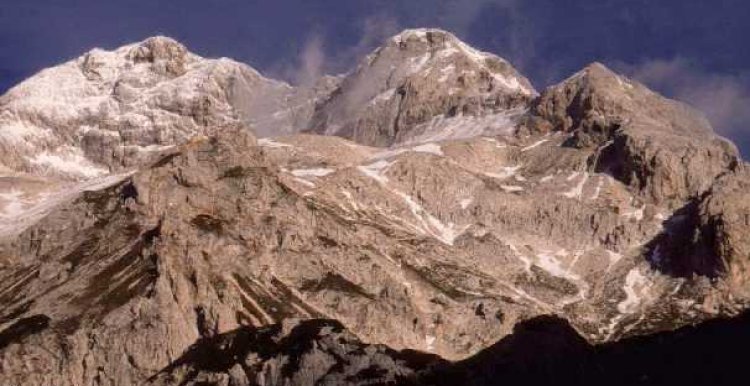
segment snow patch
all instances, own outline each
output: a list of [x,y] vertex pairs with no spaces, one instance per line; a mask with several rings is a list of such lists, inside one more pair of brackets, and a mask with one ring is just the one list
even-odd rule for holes
[[416,152],[429,153],[441,156],[445,155],[444,154],[440,145],[433,143],[427,143],[412,148],[411,150]]
[[361,209],[360,208],[356,201],[354,199],[352,194],[348,191],[344,189],[341,189],[342,194],[345,196],[352,209],[357,210]]
[[[30,206],[19,211],[14,211],[12,215],[4,218],[0,225],[0,237],[10,235],[18,234],[44,217],[57,206],[72,200],[82,192],[87,191],[93,191],[107,188],[120,182],[135,173],[133,172],[106,176],[92,179],[78,183],[69,185],[62,189],[42,195],[40,199],[32,202],[27,202]],[[10,213],[6,209],[6,215]]]
[[501,189],[505,191],[506,192],[517,192],[524,191],[524,188],[520,186],[512,185],[500,185]]
[[20,215],[23,211],[26,201],[22,199],[23,192],[16,190],[12,190],[9,192],[0,193],[0,203],[5,202],[4,208],[0,213],[0,219],[7,218],[11,218]]
[[521,84],[518,78],[514,76],[510,76],[498,73],[491,69],[487,65],[487,59],[494,59],[498,61],[506,63],[503,59],[491,54],[477,50],[461,41],[456,39],[454,43],[457,48],[464,52],[468,59],[480,66],[486,68],[492,75],[493,79],[507,89],[518,91],[524,94],[529,95],[534,94],[534,91]]
[[638,221],[642,221],[644,217],[645,205],[644,205],[640,208],[634,208],[633,210],[626,212],[625,212],[621,215],[626,218],[631,219]]
[[391,158],[411,151],[413,152],[417,152],[434,154],[440,156],[445,156],[440,145],[433,143],[427,143],[421,145],[415,146],[410,148],[406,147],[391,149],[383,151],[376,153],[369,157],[370,160],[381,160]]
[[367,176],[375,180],[389,191],[402,199],[418,223],[412,226],[418,231],[423,234],[429,235],[448,245],[453,245],[454,240],[466,230],[470,225],[459,228],[452,223],[444,224],[437,218],[427,211],[410,196],[397,190],[387,186],[388,179],[382,173],[394,162],[389,162],[381,160],[369,165],[363,166],[358,166],[358,170]]
[[426,346],[428,351],[433,351],[434,349],[434,342],[436,341],[436,337],[435,336],[427,335],[426,337],[425,335],[425,340]]
[[569,270],[564,268],[560,260],[559,260],[554,256],[565,256],[568,252],[564,250],[561,250],[553,254],[546,251],[538,254],[536,264],[538,266],[554,276],[575,281],[581,280],[578,276],[569,272]]
[[396,91],[396,89],[395,88],[391,88],[381,93],[374,97],[370,103],[371,104],[375,104],[388,101],[389,100],[393,97]]
[[643,302],[643,298],[646,294],[650,285],[649,281],[640,271],[637,267],[630,270],[625,278],[625,282],[622,288],[626,295],[626,299],[619,303],[617,306],[618,311],[623,314],[631,314],[636,312],[639,306]]
[[597,184],[594,192],[590,198],[591,201],[596,200],[598,199],[603,185],[604,179],[602,179],[600,178]]
[[405,202],[414,216],[420,223],[419,229],[427,234],[431,235],[437,239],[448,245],[453,245],[455,239],[463,233],[469,226],[458,229],[453,223],[444,224],[438,219],[427,211],[410,196],[398,191],[394,190],[392,191],[402,198]]
[[486,172],[484,173],[486,176],[498,179],[503,180],[507,179],[515,175],[518,170],[523,166],[519,164],[515,166],[509,167],[502,167],[502,170],[498,172]]
[[315,184],[309,181],[299,177],[294,177],[294,179],[295,181],[300,183],[311,188],[315,188],[316,186]]
[[292,145],[280,142],[278,142],[268,138],[262,138],[257,140],[257,142],[259,146],[261,146],[271,148],[276,148],[293,147]]
[[614,265],[622,259],[622,254],[610,250],[606,250],[609,260],[609,265],[612,266]]
[[459,204],[462,210],[463,209],[467,209],[472,202],[473,204],[473,198],[466,198],[461,200],[460,200]]
[[334,169],[324,168],[314,168],[310,169],[302,169],[292,170],[290,173],[296,177],[306,178],[307,177],[324,177],[336,171]]
[[563,196],[573,199],[574,198],[580,198],[583,192],[584,187],[589,177],[588,172],[584,172],[582,177],[578,183],[578,184],[568,191],[563,193]]
[[380,160],[375,162],[368,165],[362,165],[357,167],[359,171],[381,183],[386,184],[388,180],[384,173],[394,162],[389,162],[384,160]]
[[531,272],[532,261],[518,250],[516,246],[511,244],[508,244],[508,246],[514,254],[524,265],[525,271],[527,272]]
[[521,152],[525,152],[533,149],[549,141],[549,139],[543,139],[521,149]]
[[95,165],[82,155],[80,149],[69,148],[67,152],[61,152],[57,154],[45,151],[35,156],[29,160],[31,164],[39,166],[49,170],[63,173],[68,175],[89,178],[97,177],[108,173],[109,170]]
[[429,60],[431,56],[429,52],[419,57],[412,58],[409,65],[408,70],[408,74],[413,74],[421,71]]
[[452,63],[440,70],[441,75],[439,79],[438,80],[439,83],[443,83],[446,82],[455,71],[455,67]]
[[48,132],[37,127],[18,123],[11,123],[0,126],[0,138],[5,139],[12,143],[22,143],[29,138],[33,137],[37,138],[49,136]]
[[634,87],[628,81],[623,79],[619,76],[616,76],[616,79],[619,85],[624,88],[627,89],[631,89]]
[[415,127],[413,132],[418,134],[411,138],[404,141],[402,145],[412,145],[429,142],[437,142],[452,139],[454,140],[486,136],[512,135],[518,119],[527,109],[514,109],[498,113],[481,116],[474,116],[461,114],[451,117],[440,115],[434,117],[429,121]]

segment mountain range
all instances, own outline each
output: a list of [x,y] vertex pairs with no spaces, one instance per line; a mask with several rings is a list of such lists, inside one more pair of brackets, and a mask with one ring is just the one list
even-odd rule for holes
[[[202,59],[171,38],[155,37],[110,51],[98,49],[34,75],[0,97],[0,385],[120,385],[507,384],[561,381],[598,384],[612,376],[624,384],[663,384],[679,366],[660,366],[660,357],[695,363],[683,383],[702,382],[701,374],[729,374],[684,352],[693,341],[695,350],[721,350],[705,331],[741,331],[750,300],[750,170],[732,143],[716,134],[703,115],[597,63],[540,92],[505,59],[470,47],[447,31],[415,28],[388,39],[347,74],[321,77],[312,87],[293,87],[230,59]],[[748,338],[737,332],[737,348]]]

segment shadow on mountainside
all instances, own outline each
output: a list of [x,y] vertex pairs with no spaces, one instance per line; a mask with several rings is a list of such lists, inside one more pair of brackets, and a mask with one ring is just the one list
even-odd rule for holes
[[699,325],[647,336],[628,338],[617,342],[596,346],[589,345],[565,320],[550,316],[539,317],[520,324],[515,328],[514,333],[472,357],[450,365],[442,365],[423,374],[421,383],[427,385],[551,385],[708,385],[743,384],[747,381],[745,351],[750,345],[750,311],[735,318],[709,321]]
[[667,275],[689,279],[699,276],[716,279],[726,271],[725,263],[716,252],[716,248],[713,244],[717,238],[714,227],[707,225],[701,225],[699,211],[700,199],[696,198],[690,201],[663,222],[663,231],[648,243],[645,246],[646,255],[651,267]]
[[395,351],[381,345],[366,345],[347,332],[339,322],[331,320],[309,320],[301,322],[285,334],[279,325],[258,328],[244,327],[232,332],[200,340],[172,365],[153,378],[159,384],[202,384],[205,374],[229,374],[231,367],[241,367],[244,373],[231,384],[253,384],[261,372],[273,369],[274,376],[261,378],[269,385],[286,382],[290,384],[425,385],[447,386],[454,385],[701,385],[743,384],[746,379],[744,348],[750,347],[750,311],[735,318],[709,321],[699,325],[647,336],[628,338],[617,342],[594,346],[581,337],[566,321],[554,316],[542,316],[518,324],[512,334],[470,358],[452,363],[433,355],[409,350]]

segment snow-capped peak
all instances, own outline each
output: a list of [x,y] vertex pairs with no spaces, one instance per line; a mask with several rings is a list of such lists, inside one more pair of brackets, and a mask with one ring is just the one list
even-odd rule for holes
[[192,53],[173,38],[157,36],[111,50],[95,48],[80,57],[42,71],[11,89],[0,98],[0,149],[4,151],[0,163],[6,169],[37,174],[50,174],[78,179],[89,175],[81,172],[73,162],[37,162],[40,160],[82,160],[87,167],[106,172],[140,164],[153,155],[153,149],[181,143],[193,136],[222,125],[243,123],[259,126],[261,130],[270,127],[284,131],[292,119],[273,115],[284,108],[292,90],[286,83],[267,79],[251,67],[226,58],[208,59]]
[[[537,94],[530,82],[512,68],[508,61],[494,54],[481,51],[470,46],[451,33],[446,31],[434,28],[421,28],[417,29],[407,29],[389,39],[385,47],[393,46],[405,51],[424,51],[426,47],[431,57],[417,62],[423,64],[415,70],[420,70],[427,67],[444,66],[448,58],[448,62],[462,59],[471,62],[476,68],[485,70],[495,78],[499,86],[503,87],[529,95]],[[377,55],[383,50],[380,49],[373,54]]]
[[[430,137],[444,137],[438,131],[453,131],[451,127],[432,124],[438,121],[461,125],[465,120],[452,118],[465,117],[470,120],[474,118],[500,114],[526,107],[526,103],[538,94],[532,85],[505,60],[495,55],[474,49],[450,33],[437,29],[409,29],[392,37],[362,61],[355,71],[347,76],[325,104],[318,107],[308,130],[322,134],[342,135],[368,145],[388,146],[400,143],[409,143],[428,132]],[[481,127],[471,132],[483,132]]]

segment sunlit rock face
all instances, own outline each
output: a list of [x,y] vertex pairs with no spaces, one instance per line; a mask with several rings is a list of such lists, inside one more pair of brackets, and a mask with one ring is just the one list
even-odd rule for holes
[[[566,355],[587,355],[592,344],[608,344],[742,312],[748,305],[748,170],[732,144],[716,135],[700,114],[596,63],[540,94],[502,58],[475,50],[443,30],[408,30],[388,40],[347,75],[323,78],[311,88],[294,88],[230,60],[199,58],[171,39],[158,37],[111,51],[95,50],[79,59],[41,72],[0,98],[0,192],[0,384],[268,384],[365,384],[369,382],[426,382],[451,361],[484,361],[488,355],[505,355],[519,333],[548,322],[562,329]],[[449,368],[445,380],[472,374],[471,368]]]

